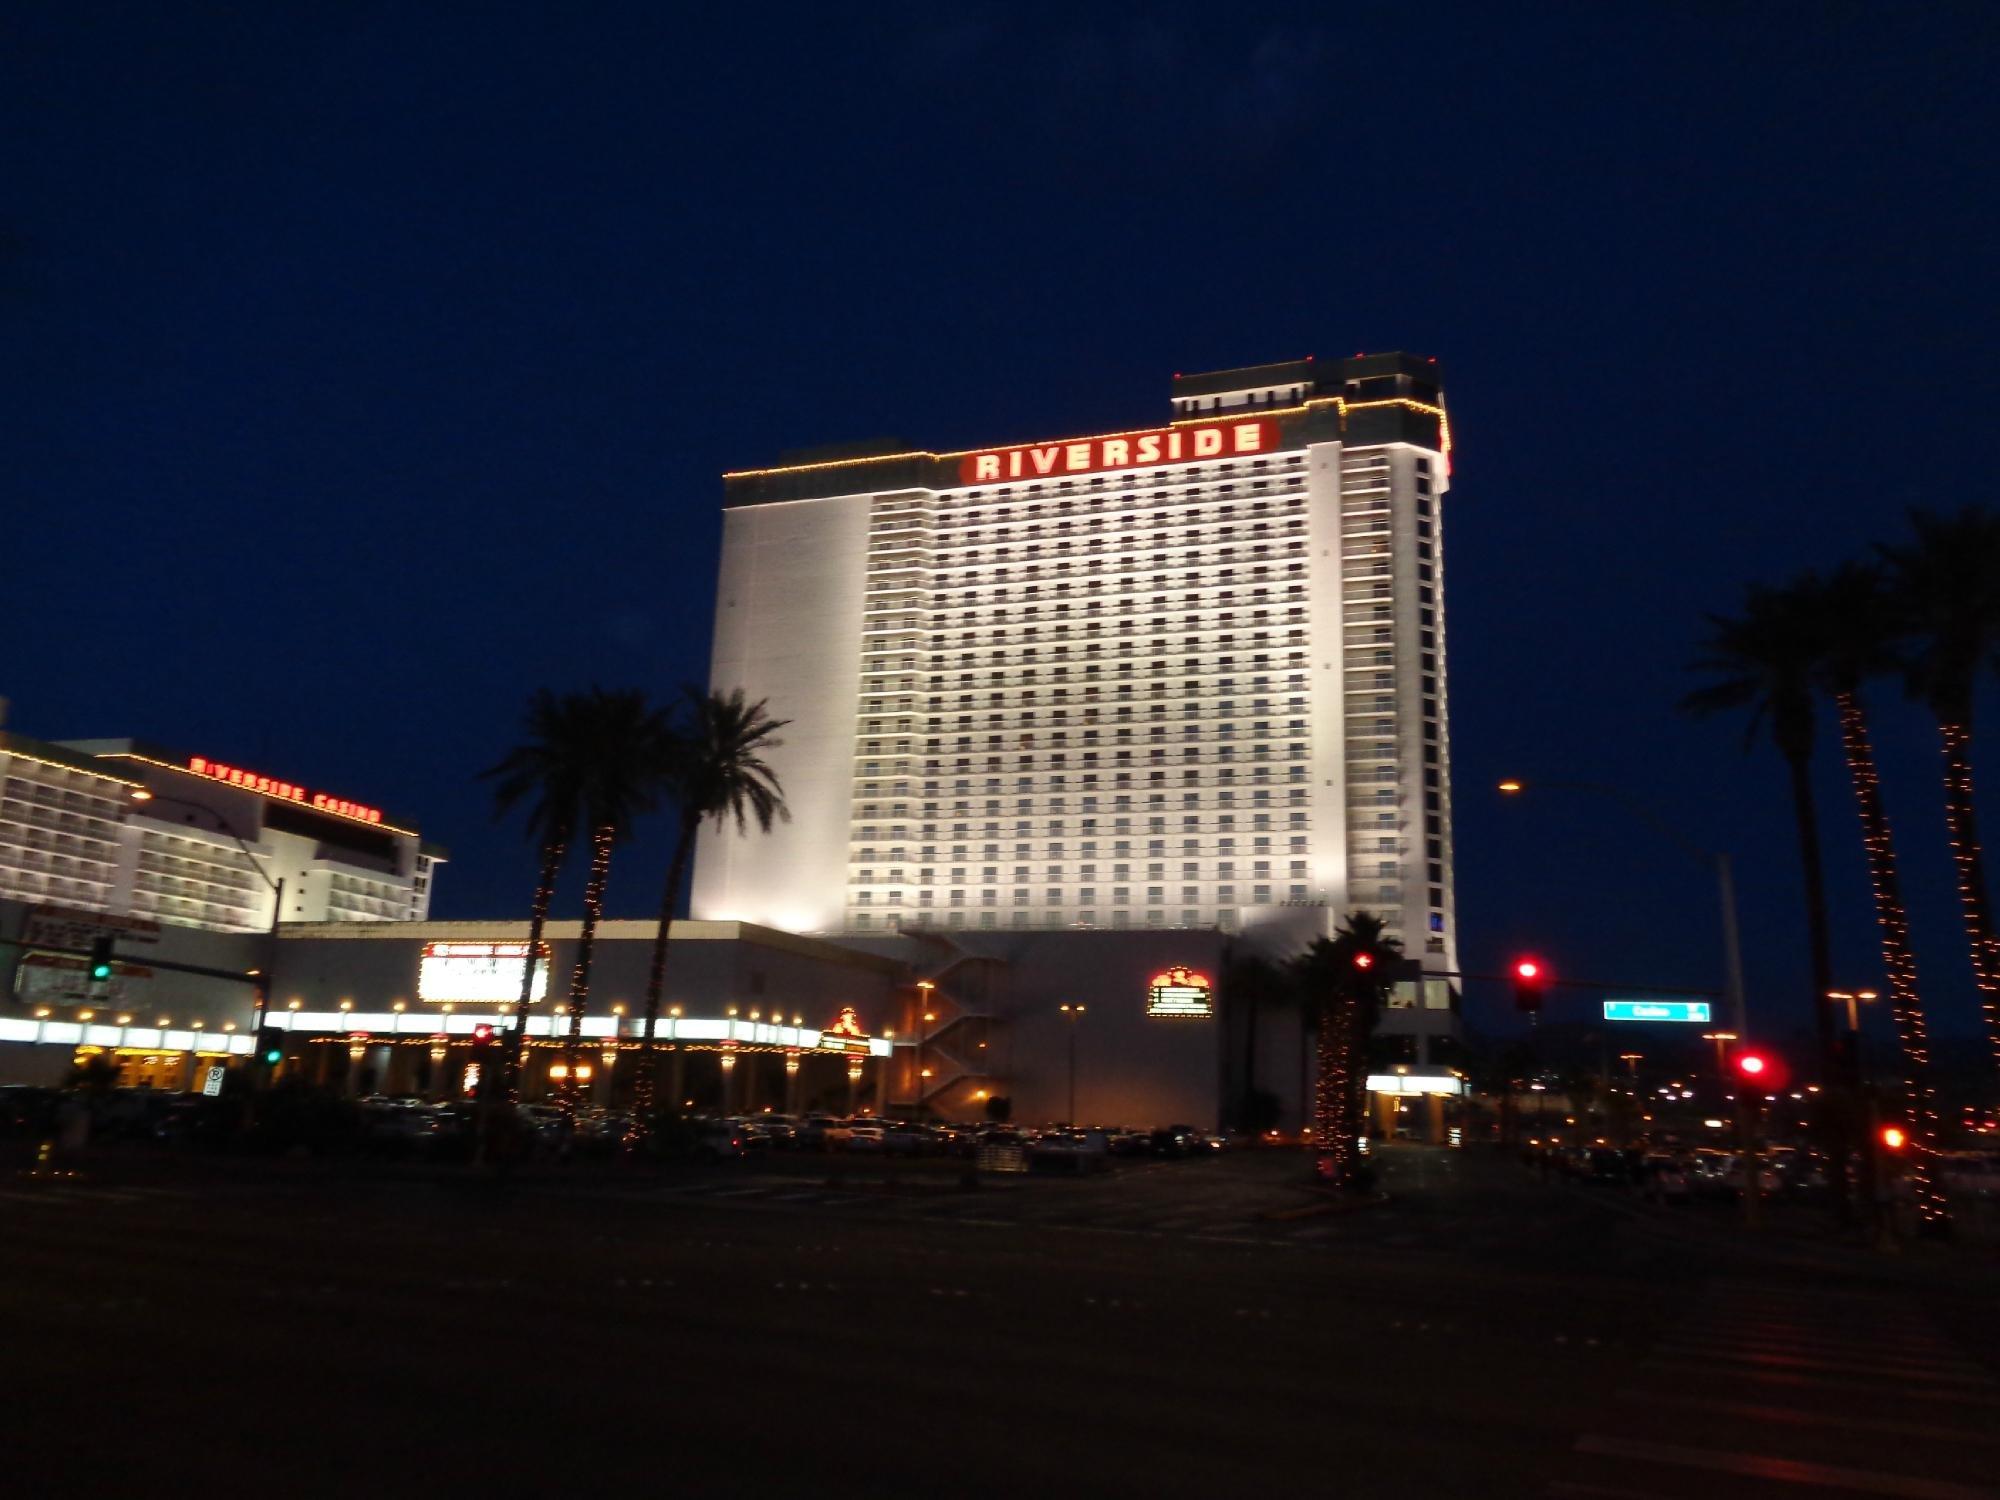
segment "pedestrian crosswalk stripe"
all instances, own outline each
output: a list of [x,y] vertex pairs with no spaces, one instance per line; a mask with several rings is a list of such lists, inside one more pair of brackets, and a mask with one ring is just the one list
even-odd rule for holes
[[[1655,1371],[1686,1374],[1689,1378],[1709,1382],[1722,1379],[1809,1390],[1858,1391],[1880,1396],[1884,1383],[1878,1379],[1846,1379],[1766,1369],[1738,1368],[1718,1371],[1712,1363],[1678,1360],[1655,1362],[1652,1367]],[[1904,1387],[1897,1390],[1897,1399],[1942,1404],[2000,1408],[2000,1397],[1970,1388],[1922,1389]]]
[[1907,1500],[2000,1500],[2000,1492],[1988,1487],[1755,1454],[1587,1434],[1575,1443],[1577,1452],[1612,1458],[1830,1488],[1838,1488]]
[[1991,1383],[1983,1368],[1955,1351],[1940,1350],[1927,1357],[1879,1354],[1873,1346],[1853,1343],[1805,1345],[1759,1341],[1687,1338],[1674,1340],[1659,1347],[1666,1357],[1761,1359],[1769,1357],[1774,1361],[1802,1360],[1809,1365],[1821,1360],[1884,1373],[1951,1371],[1980,1382]]
[[2000,1432],[1852,1415],[1848,1413],[1823,1413],[1806,1408],[1733,1401],[1673,1391],[1630,1389],[1617,1391],[1617,1399],[1643,1403],[1650,1408],[1668,1406],[1767,1423],[1832,1428],[1971,1445],[2000,1447]]
[[1916,1381],[1929,1384],[1991,1387],[1992,1379],[1969,1364],[1960,1372],[1905,1367],[1891,1369],[1863,1355],[1860,1359],[1842,1360],[1733,1348],[1727,1345],[1711,1346],[1663,1345],[1662,1355],[1670,1359],[1697,1360],[1765,1368],[1861,1375],[1887,1374],[1900,1381]]

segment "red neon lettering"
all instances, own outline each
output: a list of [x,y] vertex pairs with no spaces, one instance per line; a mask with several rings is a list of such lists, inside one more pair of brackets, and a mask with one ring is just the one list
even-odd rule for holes
[[1244,418],[1152,432],[1095,438],[961,455],[960,483],[971,484],[999,479],[1068,474],[1191,459],[1262,453],[1276,449],[1279,439],[1278,423],[1274,418]]

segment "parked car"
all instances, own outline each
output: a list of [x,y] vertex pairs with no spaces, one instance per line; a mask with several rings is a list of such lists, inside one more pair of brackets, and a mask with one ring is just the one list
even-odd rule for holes
[[1027,1145],[1030,1165],[1047,1169],[1082,1173],[1106,1170],[1109,1165],[1108,1139],[1103,1131],[1085,1128],[1046,1130]]
[[398,1153],[428,1149],[438,1134],[437,1118],[429,1109],[419,1104],[384,1101],[364,1104],[360,1108],[361,1139],[375,1149]]
[[744,1138],[728,1121],[707,1120],[696,1123],[693,1153],[699,1159],[710,1161],[741,1158],[744,1154]]
[[561,1110],[554,1106],[535,1104],[522,1104],[517,1106],[517,1112],[523,1123],[538,1135],[552,1137],[561,1126]]
[[1181,1158],[1207,1150],[1204,1135],[1190,1125],[1178,1124],[1154,1130],[1150,1137],[1152,1150],[1155,1155],[1173,1158]]
[[1688,1170],[1677,1158],[1668,1155],[1654,1154],[1644,1158],[1642,1165],[1644,1174],[1643,1187],[1647,1196],[1663,1203],[1682,1203],[1691,1200],[1693,1190]]
[[1971,1196],[1991,1197],[2000,1194],[2000,1156],[1978,1152],[1951,1152],[1943,1154],[1940,1164],[1940,1175],[1948,1191]]
[[758,1122],[773,1148],[784,1150],[795,1149],[800,1143],[800,1124],[793,1116],[780,1114],[769,1114],[758,1117]]
[[842,1145],[843,1149],[855,1152],[881,1152],[886,1149],[887,1123],[868,1120],[848,1124],[846,1137]]
[[1122,1157],[1149,1155],[1152,1149],[1151,1132],[1120,1126],[1105,1126],[1109,1154]]

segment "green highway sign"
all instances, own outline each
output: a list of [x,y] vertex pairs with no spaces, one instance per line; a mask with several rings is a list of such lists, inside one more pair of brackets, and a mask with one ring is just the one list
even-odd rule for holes
[[1712,1005],[1707,1001],[1649,1000],[1605,1000],[1603,1004],[1603,1017],[1608,1021],[1670,1022],[1709,1024],[1712,1019]]

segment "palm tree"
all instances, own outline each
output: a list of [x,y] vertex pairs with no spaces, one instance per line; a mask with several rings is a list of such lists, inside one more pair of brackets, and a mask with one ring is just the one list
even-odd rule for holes
[[1242,953],[1230,963],[1224,975],[1223,992],[1231,1009],[1241,1005],[1245,1017],[1244,1032],[1245,1062],[1239,1113],[1251,1110],[1257,1090],[1257,1044],[1260,1015],[1266,1007],[1281,1004],[1289,997],[1290,987],[1286,973],[1260,954]]
[[1939,1231],[1949,1224],[1949,1211],[1936,1170],[1940,1129],[1925,1020],[1906,908],[1902,898],[1892,833],[1885,809],[1861,689],[1865,679],[1896,668],[1898,620],[1878,572],[1864,565],[1848,564],[1831,575],[1823,586],[1819,682],[1834,698],[1849,773],[1860,818],[1894,1020],[1904,1063],[1904,1086],[1916,1148],[1911,1154],[1911,1174],[1923,1223]]
[[[1824,1075],[1830,1089],[1845,1075],[1828,994],[1833,986],[1830,930],[1823,859],[1811,767],[1816,738],[1816,674],[1822,662],[1825,627],[1825,585],[1817,575],[1807,574],[1785,588],[1751,587],[1740,616],[1708,615],[1709,632],[1691,669],[1711,679],[1681,699],[1682,710],[1700,716],[1747,709],[1746,752],[1765,729],[1788,771],[1803,883],[1811,976],[1811,1003]],[[1831,1111],[1823,1115],[1823,1146],[1835,1162],[1847,1159],[1848,1143],[1844,1117]],[[1835,1175],[1836,1209],[1844,1217],[1849,1206],[1845,1173]]]
[[780,781],[762,756],[783,743],[775,734],[791,721],[773,719],[767,712],[767,699],[748,704],[740,687],[726,694],[689,687],[682,690],[685,721],[675,726],[666,765],[666,792],[679,808],[678,832],[663,891],[648,976],[639,1066],[627,1146],[635,1147],[650,1127],[654,1102],[655,1030],[664,994],[672,917],[681,897],[697,831],[705,820],[713,819],[719,827],[732,819],[740,833],[754,820],[760,832],[768,833],[775,820],[790,820]]
[[[581,694],[562,695],[543,688],[532,695],[523,721],[527,737],[500,761],[480,774],[495,781],[495,816],[502,819],[521,803],[527,802],[527,832],[540,851],[540,865],[531,911],[528,946],[514,1028],[509,1034],[502,1071],[507,1098],[518,1098],[521,1057],[533,995],[533,981],[553,891],[563,860],[581,825],[583,772],[587,757]],[[481,1100],[494,1097],[498,1090],[482,1079]]]
[[1315,1141],[1319,1174],[1338,1187],[1356,1187],[1359,1177],[1359,1138],[1365,1091],[1366,1043],[1374,1029],[1387,984],[1389,964],[1400,955],[1400,943],[1386,936],[1384,919],[1365,911],[1354,911],[1330,938],[1320,937],[1294,963],[1304,1005],[1318,1010],[1318,1069],[1315,1084]]
[[509,1087],[518,1093],[521,1057],[532,994],[532,973],[556,873],[564,851],[582,828],[590,832],[592,856],[584,894],[584,917],[569,994],[565,1079],[559,1098],[566,1118],[575,1108],[576,1056],[612,848],[629,834],[636,819],[656,804],[667,754],[668,727],[662,715],[637,691],[610,692],[594,687],[587,692],[556,695],[542,691],[530,701],[527,740],[485,774],[497,780],[496,801],[502,812],[531,797],[530,828],[542,845],[543,861],[530,928],[529,956],[509,1055]]
[[1918,509],[1909,516],[1916,540],[1909,546],[1879,548],[1887,563],[1892,600],[1912,639],[1906,674],[1910,691],[1930,709],[1938,724],[1944,760],[1945,814],[1957,875],[1961,908],[1991,1054],[2000,1064],[2000,937],[1994,930],[1976,816],[1971,750],[1975,690],[1980,675],[2000,660],[2000,514],[1969,507],[1950,517]]

